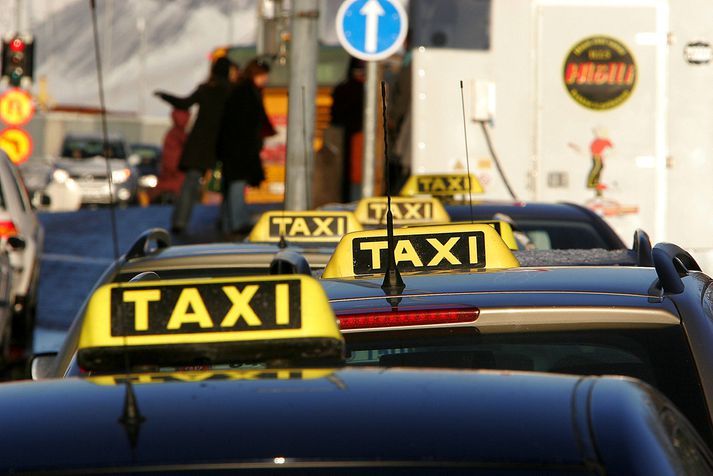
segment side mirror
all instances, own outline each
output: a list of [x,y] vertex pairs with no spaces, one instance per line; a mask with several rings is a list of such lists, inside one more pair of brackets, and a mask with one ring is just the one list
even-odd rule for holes
[[26,241],[22,238],[16,236],[12,236],[7,239],[7,245],[13,250],[21,250],[25,249],[26,245]]
[[31,201],[32,206],[37,209],[48,207],[50,206],[52,201],[49,195],[41,191],[36,191],[33,195]]
[[29,368],[30,366],[30,375],[33,381],[51,377],[50,373],[55,361],[58,352],[47,352],[45,353],[36,354],[31,357]]

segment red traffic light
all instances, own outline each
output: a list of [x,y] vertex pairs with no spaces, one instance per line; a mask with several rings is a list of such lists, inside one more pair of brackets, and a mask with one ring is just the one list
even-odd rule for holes
[[22,39],[18,38],[13,38],[10,42],[9,46],[11,51],[16,52],[23,52],[25,48],[25,43]]

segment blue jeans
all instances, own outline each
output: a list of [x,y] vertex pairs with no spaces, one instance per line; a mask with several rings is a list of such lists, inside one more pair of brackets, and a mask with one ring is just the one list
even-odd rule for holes
[[185,178],[179,195],[175,203],[172,216],[172,228],[175,230],[181,230],[185,229],[190,221],[193,206],[200,199],[201,187],[200,181],[203,175],[202,171],[196,170],[188,170],[185,175]]
[[228,187],[224,194],[222,209],[222,228],[224,233],[233,233],[250,224],[250,218],[246,208],[244,196],[246,181],[233,181],[223,185]]

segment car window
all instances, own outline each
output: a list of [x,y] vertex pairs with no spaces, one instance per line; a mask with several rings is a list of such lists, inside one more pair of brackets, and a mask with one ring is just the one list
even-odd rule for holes
[[17,169],[11,166],[13,177],[13,184],[17,194],[19,200],[22,207],[25,211],[29,211],[31,209],[31,205],[29,197],[23,180],[21,175]]
[[[64,157],[78,159],[86,159],[104,155],[104,150],[103,141],[99,138],[67,138],[64,142],[61,155]],[[110,141],[108,145],[110,158],[126,159],[128,155],[126,148],[123,142],[119,141]]]
[[349,365],[483,369],[530,371],[584,375],[624,375],[640,379],[657,388],[676,404],[691,421],[697,423],[697,429],[709,443],[713,441],[700,382],[686,339],[680,326],[669,326],[661,328],[637,329],[618,329],[594,331],[480,333],[473,328],[345,333]]
[[535,245],[536,249],[590,249],[601,248],[606,249],[610,248],[594,227],[590,223],[578,221],[550,220],[517,220],[516,224],[519,229],[527,234],[531,242]]

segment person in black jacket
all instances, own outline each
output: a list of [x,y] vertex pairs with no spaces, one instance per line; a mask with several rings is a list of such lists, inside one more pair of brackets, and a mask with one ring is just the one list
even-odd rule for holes
[[243,232],[250,224],[244,200],[245,185],[258,186],[265,178],[260,156],[263,145],[263,138],[275,133],[263,106],[262,90],[268,82],[270,68],[266,62],[256,59],[247,64],[238,83],[233,89],[227,101],[223,115],[217,147],[217,155],[223,166],[222,172],[223,180],[223,205],[222,228],[227,235]]
[[353,182],[352,172],[355,165],[353,161],[353,143],[355,135],[362,132],[363,124],[365,66],[364,62],[356,58],[351,58],[347,73],[347,78],[336,86],[332,93],[331,124],[342,127],[344,131],[342,150],[343,158],[343,164],[341,181],[342,185],[342,201],[346,203],[358,198],[358,184]]
[[229,76],[232,64],[227,58],[218,58],[212,65],[209,80],[199,85],[188,97],[182,98],[157,90],[156,95],[170,104],[175,108],[187,110],[196,103],[199,107],[196,119],[186,141],[179,164],[179,168],[186,173],[184,181],[178,198],[175,204],[172,217],[172,232],[177,234],[182,232],[189,222],[193,206],[200,198],[200,181],[205,172],[215,166],[216,160],[216,143],[225,103],[230,91]]

